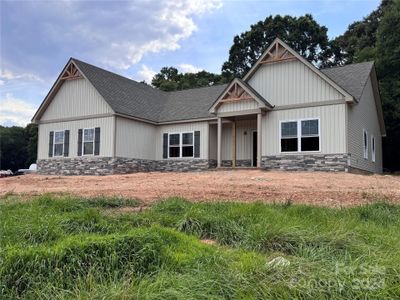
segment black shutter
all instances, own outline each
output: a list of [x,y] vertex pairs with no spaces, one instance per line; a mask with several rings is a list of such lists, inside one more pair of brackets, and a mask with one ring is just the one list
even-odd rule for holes
[[94,155],[99,155],[100,147],[100,129],[101,128],[97,127],[95,129],[95,133],[94,150]]
[[49,136],[49,147],[48,156],[51,157],[53,156],[53,148],[54,136],[54,132],[52,131],[50,131]]
[[164,159],[168,158],[168,133],[164,133],[163,136],[163,157]]
[[196,158],[200,157],[200,131],[195,131],[194,134],[194,157]]
[[82,156],[82,131],[84,130],[80,129],[78,131],[78,149],[77,154],[78,156]]
[[70,132],[69,130],[65,130],[64,135],[64,156],[67,157],[68,157],[69,153],[69,138]]

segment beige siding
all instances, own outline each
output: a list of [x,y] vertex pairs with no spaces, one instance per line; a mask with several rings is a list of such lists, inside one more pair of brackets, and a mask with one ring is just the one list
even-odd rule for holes
[[112,113],[113,111],[91,84],[85,79],[77,79],[75,80],[68,80],[63,83],[41,118],[41,120],[54,120],[75,117],[87,116],[99,114]]
[[329,154],[346,153],[346,104],[340,104],[338,105],[330,105],[296,109],[282,110],[272,111],[263,116],[262,125],[262,155],[275,155],[280,154],[279,125],[280,121],[291,120],[296,120],[306,118],[320,118],[320,134],[321,149],[320,153],[325,154]]
[[114,117],[107,117],[105,118],[98,118],[74,121],[39,124],[38,154],[38,159],[48,159],[49,139],[49,135],[50,131],[70,130],[69,151],[69,157],[77,157],[78,143],[78,129],[100,127],[100,156],[111,157],[113,149],[113,131]]
[[[360,169],[378,173],[382,172],[382,141],[377,112],[373,92],[371,80],[369,79],[364,89],[360,102],[348,107],[348,138],[349,152],[351,155],[351,166]],[[368,132],[368,159],[364,159],[363,152],[363,128]],[[376,153],[376,162],[372,162],[371,157],[372,157],[371,146],[371,135],[375,135]]]
[[[251,120],[244,120],[236,121],[236,160],[252,159],[252,132],[257,130],[257,122],[255,118]],[[224,123],[222,131],[222,160],[232,160],[232,123]]]
[[116,156],[119,157],[135,158],[146,159],[155,159],[155,146],[156,148],[155,138],[157,135],[157,128],[153,125],[137,121],[119,117],[116,117]]
[[155,138],[156,159],[159,160],[164,159],[162,158],[163,142],[163,133],[175,133],[195,131],[200,131],[200,159],[208,159],[209,147],[208,149],[209,133],[209,126],[208,122],[191,122],[193,123],[188,123],[165,125],[161,125],[157,127],[157,134],[152,138]]
[[291,61],[279,63],[262,65],[248,82],[257,92],[273,105],[279,106],[331,100],[343,99],[344,97],[333,87],[305,65],[299,61]]
[[241,101],[224,103],[218,108],[218,113],[233,112],[235,112],[247,110],[257,109],[259,106],[257,102],[253,100],[243,100],[245,101]]

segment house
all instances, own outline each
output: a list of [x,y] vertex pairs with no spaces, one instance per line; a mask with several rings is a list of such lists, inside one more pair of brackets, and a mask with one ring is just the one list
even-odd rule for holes
[[279,39],[276,39],[242,79],[236,78],[228,84],[170,92],[164,92],[75,59],[70,59],[34,116],[32,121],[39,124],[38,163],[39,172],[45,174],[114,174],[145,171],[180,171],[201,170],[218,167],[256,167],[266,169],[334,171],[364,171],[378,173],[382,172],[382,136],[386,136],[374,62],[369,62],[319,70]]

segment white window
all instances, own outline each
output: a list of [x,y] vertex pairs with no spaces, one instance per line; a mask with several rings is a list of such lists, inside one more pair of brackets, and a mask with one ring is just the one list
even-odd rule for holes
[[82,151],[83,155],[93,155],[94,153],[94,138],[95,132],[94,128],[89,128],[91,129],[84,129],[83,132],[83,141],[82,146],[83,150]]
[[363,130],[363,155],[364,159],[368,159],[368,133],[364,128]]
[[375,138],[372,134],[371,139],[371,158],[374,163],[376,158],[375,151],[376,153],[375,148]]
[[319,119],[303,119],[305,120],[285,121],[280,122],[280,136],[281,152],[301,152],[320,151],[320,140]]
[[54,133],[54,137],[53,156],[62,156],[64,151],[64,131],[55,131]]
[[169,134],[168,141],[168,154],[169,158],[193,157],[194,151],[194,143],[193,132],[186,132],[182,133],[173,133]]

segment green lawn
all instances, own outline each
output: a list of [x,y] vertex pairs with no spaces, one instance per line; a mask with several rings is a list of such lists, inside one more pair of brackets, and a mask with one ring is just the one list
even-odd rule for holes
[[[387,299],[400,298],[400,206],[383,203],[353,208],[335,209],[298,205],[277,205],[233,203],[191,203],[181,199],[169,199],[158,203],[149,209],[136,213],[119,213],[118,208],[139,205],[135,200],[112,198],[81,199],[64,196],[44,195],[29,201],[22,201],[12,194],[0,199],[0,299],[24,298],[29,299],[229,299]],[[215,245],[202,243],[202,239],[215,240]]]

